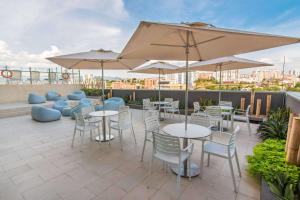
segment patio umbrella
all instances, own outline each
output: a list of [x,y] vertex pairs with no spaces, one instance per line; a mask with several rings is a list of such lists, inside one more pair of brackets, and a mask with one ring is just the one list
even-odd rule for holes
[[225,70],[232,70],[249,68],[260,67],[269,66],[273,66],[272,64],[250,60],[233,56],[227,56],[229,57],[224,57],[205,61],[197,62],[194,63],[189,65],[189,70],[192,71],[211,71],[215,72],[219,71],[220,72],[219,91],[219,104],[221,100],[221,93],[222,75],[222,71]]
[[[160,87],[161,75],[176,73],[179,73],[178,68],[179,70],[179,67],[175,65],[170,64],[165,62],[157,62],[144,66],[142,66],[138,67],[131,71],[129,72],[138,73],[154,74],[158,74],[159,76],[159,102],[161,99],[161,91]],[[160,109],[160,103],[159,105],[159,111]],[[160,116],[160,111],[159,114]]]
[[142,21],[120,54],[120,58],[128,59],[128,58],[156,60],[182,60],[186,61],[186,71],[185,114],[185,130],[187,130],[188,98],[188,64],[189,60],[200,61],[249,52],[300,42],[300,38],[296,38],[251,32],[250,32],[219,28],[201,22],[176,24],[172,23],[164,23],[148,22]]
[[140,65],[146,61],[143,59],[124,59],[118,58],[120,54],[112,51],[100,49],[101,50],[92,50],[87,52],[83,52],[65,55],[58,56],[47,58],[49,60],[59,65],[69,69],[101,69],[102,73],[102,101],[104,94],[104,69],[115,70],[131,70]]

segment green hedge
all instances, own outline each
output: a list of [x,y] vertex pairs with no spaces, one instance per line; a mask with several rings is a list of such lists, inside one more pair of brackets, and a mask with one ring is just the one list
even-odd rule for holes
[[247,156],[248,164],[249,162],[248,169],[249,172],[254,175],[263,177],[267,182],[272,182],[276,181],[275,179],[276,175],[282,173],[287,175],[292,183],[296,183],[299,176],[300,171],[297,166],[288,164],[285,160],[285,140],[273,139],[268,139],[263,142],[255,146],[253,150],[253,155]]

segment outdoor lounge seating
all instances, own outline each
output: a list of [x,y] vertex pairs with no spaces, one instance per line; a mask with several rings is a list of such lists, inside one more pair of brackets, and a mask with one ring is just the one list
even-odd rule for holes
[[111,98],[110,98],[104,101],[104,107],[103,105],[99,105],[95,106],[95,110],[97,111],[104,110],[113,110],[118,111],[120,106],[125,106],[125,103],[123,99],[118,97],[113,97]]
[[39,122],[49,122],[59,120],[61,118],[61,114],[60,111],[54,109],[41,106],[33,106],[31,112],[32,119]]
[[45,95],[47,100],[50,101],[52,101],[59,100],[57,99],[61,96],[55,91],[50,91],[45,94],[47,95]]
[[81,100],[82,98],[86,98],[86,96],[84,92],[79,90],[80,91],[75,91],[71,94],[67,95],[68,99],[71,100]]
[[62,113],[64,109],[64,108],[69,107],[68,102],[67,102],[63,100],[58,100],[54,102],[54,104],[52,108],[58,110]]
[[39,104],[44,103],[46,102],[46,98],[43,96],[41,96],[35,93],[30,93],[28,96],[28,103],[31,104]]

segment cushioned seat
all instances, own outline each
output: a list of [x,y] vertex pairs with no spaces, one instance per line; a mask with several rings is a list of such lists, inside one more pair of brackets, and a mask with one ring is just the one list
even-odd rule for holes
[[71,118],[74,119],[75,119],[75,113],[78,113],[82,111],[80,110],[84,107],[88,107],[91,105],[85,104],[80,104],[76,106],[72,108],[71,107],[70,114]]
[[59,100],[55,101],[55,102],[52,108],[58,110],[62,113],[62,112],[65,107],[69,107],[68,103],[66,101],[62,100]]
[[93,104],[91,100],[87,98],[82,98],[79,102],[79,104],[82,104],[92,106]]
[[86,96],[84,92],[82,91],[75,91],[71,94],[70,94],[67,96],[69,100],[79,100],[83,98],[86,98]]
[[71,107],[64,107],[62,111],[62,115],[65,116],[70,116],[71,114]]
[[50,91],[46,93],[46,99],[49,101],[54,101],[59,99],[57,98],[61,96],[55,91]]
[[41,106],[33,106],[31,110],[31,115],[33,120],[41,122],[49,122],[59,120],[61,118],[61,114],[60,111],[54,109]]
[[120,106],[125,106],[125,103],[123,99],[118,97],[113,97],[111,98],[110,98],[104,101],[104,106],[100,105],[95,106],[95,110],[97,111],[105,109],[106,110],[114,110],[118,111]]
[[43,96],[38,95],[34,93],[30,93],[28,97],[28,103],[31,104],[37,104],[44,103],[46,102],[46,98]]

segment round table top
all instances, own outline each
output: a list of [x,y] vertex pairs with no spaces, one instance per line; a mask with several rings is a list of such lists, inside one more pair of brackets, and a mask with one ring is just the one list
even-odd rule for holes
[[182,138],[194,139],[199,138],[203,138],[208,136],[211,134],[211,130],[208,128],[200,125],[187,123],[187,131],[185,131],[185,123],[176,123],[174,124],[170,124],[165,126],[163,129],[164,132],[170,135]]
[[116,115],[120,112],[116,111],[110,110],[105,110],[103,111],[96,111],[89,113],[90,116],[95,117],[100,117],[111,116]]
[[170,104],[172,102],[162,101],[153,101],[155,102],[150,102],[154,104],[159,104],[163,105],[166,104]]

